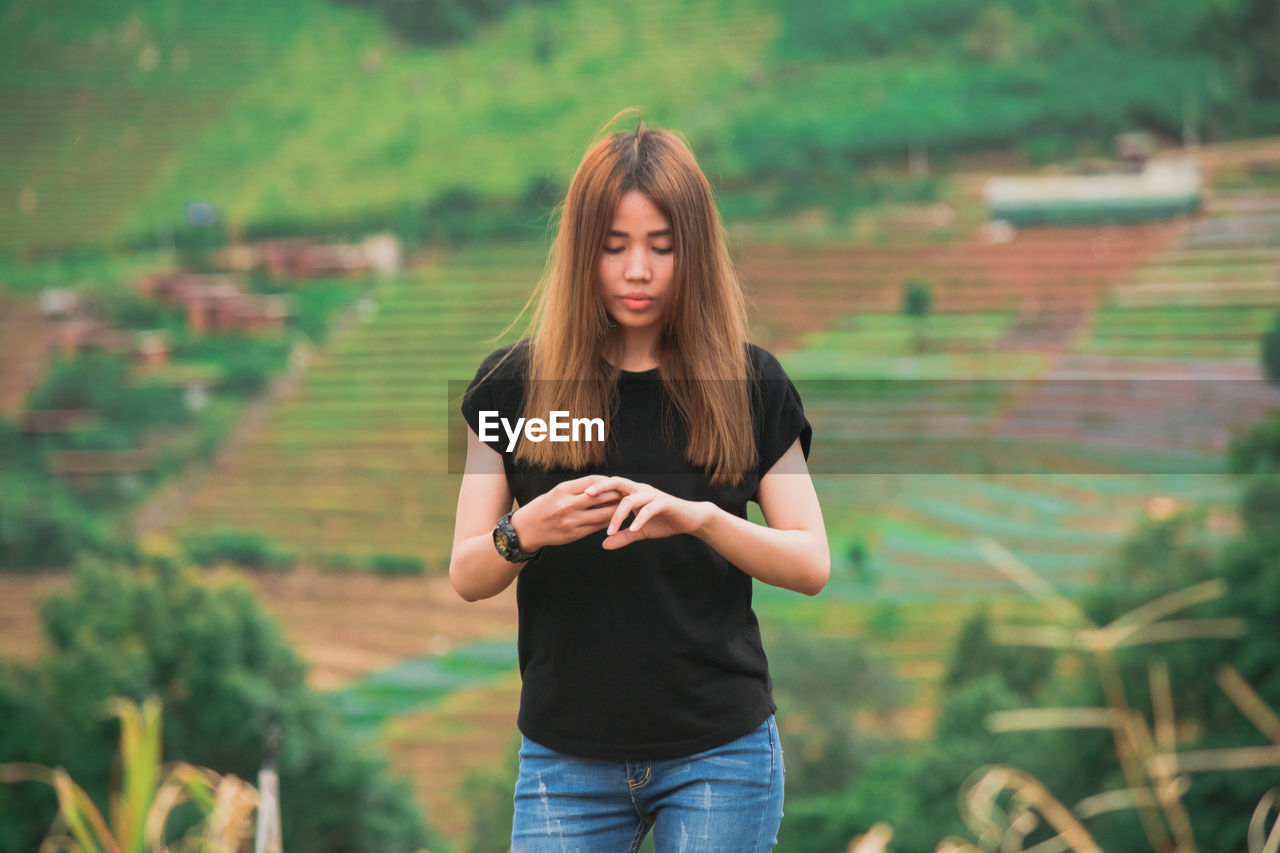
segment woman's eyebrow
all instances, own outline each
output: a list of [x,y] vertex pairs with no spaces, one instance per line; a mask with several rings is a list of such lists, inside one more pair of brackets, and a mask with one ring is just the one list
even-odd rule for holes
[[[669,228],[647,232],[647,236],[652,237],[670,236],[673,231]],[[630,236],[628,232],[611,229],[608,232],[608,236],[625,238]]]

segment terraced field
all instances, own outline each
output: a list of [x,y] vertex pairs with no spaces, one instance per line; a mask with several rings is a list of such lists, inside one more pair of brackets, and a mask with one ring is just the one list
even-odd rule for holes
[[[932,292],[932,313],[947,315],[1010,315],[995,346],[996,350],[1043,351],[1057,348],[1073,334],[1109,290],[1125,280],[1139,261],[1168,242],[1177,231],[1173,224],[1120,227],[1052,228],[1025,230],[1008,243],[996,243],[975,239],[958,244],[942,245],[912,241],[873,247],[821,247],[769,244],[745,247],[739,261],[742,279],[755,298],[758,311],[755,332],[763,344],[782,350],[807,349],[803,334],[821,330],[841,316],[900,315],[905,287],[911,280],[926,284]],[[973,346],[953,345],[953,351],[971,351]]]
[[[1280,240],[1252,226],[1232,226],[1253,242],[1223,246],[1221,218],[1241,211],[1211,206],[1204,217],[1189,223],[1132,228],[1026,231],[1007,244],[894,245],[869,248],[751,245],[740,251],[740,273],[754,293],[756,338],[773,347],[801,388],[818,439],[811,462],[826,513],[835,562],[831,584],[817,600],[759,586],[755,602],[766,627],[793,623],[821,633],[866,637],[914,689],[915,705],[893,725],[909,736],[927,733],[947,646],[967,615],[979,606],[1022,613],[1032,604],[981,556],[976,541],[993,537],[1053,584],[1071,591],[1107,570],[1116,546],[1138,521],[1189,506],[1204,506],[1218,535],[1230,534],[1232,488],[1221,470],[1227,440],[1280,401],[1260,380],[1250,341],[1274,311],[1270,295]],[[446,559],[456,478],[447,474],[448,381],[466,379],[519,309],[541,266],[537,247],[490,248],[446,255],[370,295],[378,311],[340,336],[266,422],[198,491],[182,529],[226,524],[268,532],[317,558],[336,553],[424,554],[435,569]],[[326,603],[286,610],[298,591],[269,590],[287,624],[310,620],[299,643],[321,662],[316,674],[354,721],[390,745],[441,828],[458,840],[468,825],[461,781],[475,767],[502,766],[511,748],[517,689],[512,666],[514,602],[501,598],[484,611],[407,591],[444,578],[398,582],[303,572],[315,584],[329,584]],[[931,285],[935,310],[923,323],[900,315],[902,288],[912,278]],[[362,594],[340,591],[358,580]]]
[[449,382],[466,382],[524,302],[540,271],[539,255],[524,248],[459,256],[446,267],[426,267],[411,276],[385,284],[367,298],[364,320],[342,334],[308,371],[296,393],[276,408],[265,425],[231,453],[197,490],[187,514],[174,523],[176,532],[224,527],[261,532],[289,543],[313,559],[331,555],[389,555],[421,557],[435,570],[448,558],[457,480],[448,473],[447,428],[451,402]]
[[1176,241],[1144,263],[1126,282],[1115,289],[1073,351],[1083,354],[1171,359],[1197,359],[1256,362],[1258,336],[1270,325],[1280,304],[1280,190],[1215,190],[1207,200],[1204,216],[1190,223]]
[[[997,539],[1045,577],[1068,589],[1091,580],[1104,570],[1120,538],[1140,519],[1175,506],[1206,506],[1219,529],[1228,532],[1232,490],[1222,473],[1228,442],[1280,403],[1280,392],[1262,381],[1256,360],[1258,334],[1272,322],[1280,291],[1280,192],[1216,192],[1200,219],[1122,237],[1081,229],[1076,266],[1050,248],[1060,236],[1046,232],[999,247],[1022,259],[1021,288],[991,283],[980,311],[966,311],[971,303],[937,298],[939,314],[923,324],[875,310],[893,297],[893,282],[919,276],[921,266],[879,267],[873,282],[850,277],[845,297],[867,299],[861,311],[830,321],[827,330],[804,333],[782,361],[800,382],[817,435],[827,438],[812,461],[826,505],[840,507],[831,530],[837,553],[860,540],[871,554],[854,594],[867,595],[867,571],[874,579],[874,593],[894,600],[937,596],[981,599],[1011,592],[1010,582],[985,563],[974,543],[979,536]],[[1017,328],[1029,306],[1051,306],[1041,315],[1050,330],[1041,341]],[[826,262],[811,254],[806,263],[826,271],[857,262],[854,255]],[[1124,265],[1099,246],[1131,248]],[[964,248],[941,251],[963,270]]]

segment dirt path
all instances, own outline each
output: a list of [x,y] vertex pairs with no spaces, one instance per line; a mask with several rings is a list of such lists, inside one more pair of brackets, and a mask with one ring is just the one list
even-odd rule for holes
[[513,644],[517,625],[514,586],[496,598],[470,604],[460,599],[445,576],[388,579],[372,575],[336,575],[300,568],[292,572],[253,578],[265,607],[280,621],[291,641],[312,667],[310,682],[317,689],[330,690],[406,659],[442,652],[455,645],[478,640],[511,637]]
[[38,303],[0,294],[0,361],[0,416],[13,416],[20,412],[26,395],[40,380],[51,354],[50,349],[52,330],[41,314]]

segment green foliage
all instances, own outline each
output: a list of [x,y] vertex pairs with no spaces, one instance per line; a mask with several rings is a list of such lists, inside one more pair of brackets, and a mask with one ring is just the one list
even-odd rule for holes
[[130,380],[128,360],[118,356],[92,352],[77,357],[60,359],[52,365],[43,383],[28,399],[27,409],[89,409],[97,411],[106,423],[117,428],[119,433],[108,431],[104,435],[116,434],[121,441],[140,442],[142,432],[149,427],[184,423],[188,417],[179,393],[173,389],[151,383],[135,384]]
[[412,556],[387,554],[376,554],[371,557],[369,561],[371,567],[377,574],[388,577],[419,576],[424,573],[425,565],[421,558]]
[[985,607],[966,621],[952,649],[943,683],[944,689],[953,690],[987,676],[996,676],[1014,693],[1025,699],[1035,696],[1048,681],[1055,656],[1047,649],[1016,647],[996,643],[991,636],[991,620]]
[[333,573],[349,573],[360,569],[360,562],[354,555],[343,552],[333,552],[318,555],[317,562],[322,571]]
[[368,281],[353,279],[325,279],[304,282],[288,294],[293,313],[290,325],[304,334],[308,340],[320,345],[328,339],[330,326],[336,314],[351,305],[356,299],[359,293],[368,287]]
[[256,570],[284,571],[293,567],[297,560],[296,554],[271,540],[267,535],[256,532],[227,529],[219,529],[206,532],[188,534],[182,537],[182,546],[194,562],[205,567],[229,563]]
[[144,446],[148,435],[160,428],[185,427],[192,420],[177,390],[157,383],[134,383],[126,359],[99,352],[55,361],[41,386],[31,393],[26,404],[29,409],[92,409],[92,422],[82,430],[64,434],[24,435],[9,424],[0,434],[4,464],[0,466],[0,569],[21,571],[67,566],[80,551],[101,554],[120,553],[122,522],[112,511],[135,498],[149,475],[101,476],[89,483],[73,483],[47,472],[46,463],[52,453],[65,450],[130,450]]
[[109,327],[120,329],[141,330],[180,329],[184,321],[180,310],[163,304],[156,300],[139,295],[126,285],[111,282],[82,290]]
[[1261,99],[1280,100],[1280,7],[1270,0],[1232,0],[1215,5],[1208,30],[1214,51],[1230,63],[1235,76],[1248,90]]
[[1263,371],[1268,381],[1275,383],[1280,382],[1280,314],[1278,312],[1271,328],[1263,333],[1260,338],[1260,360]]
[[[1246,527],[1240,537],[1222,547],[1209,537],[1204,513],[1190,512],[1141,526],[1126,545],[1109,582],[1099,586],[1085,604],[1091,618],[1107,620],[1157,596],[1207,579],[1225,580],[1227,593],[1210,606],[1198,608],[1198,615],[1243,618],[1246,627],[1241,639],[1193,641],[1162,646],[1160,657],[1169,664],[1176,719],[1202,734],[1185,749],[1257,745],[1263,736],[1247,722],[1214,682],[1220,663],[1228,661],[1271,708],[1280,707],[1280,678],[1274,666],[1274,626],[1280,619],[1280,528],[1274,521],[1280,514],[1280,488],[1273,473],[1241,476],[1240,516]],[[1184,799],[1197,839],[1216,839],[1224,850],[1243,847],[1249,816],[1262,792],[1274,784],[1274,771],[1259,770],[1197,775]],[[1237,445],[1237,471],[1258,471],[1273,463],[1279,416],[1273,414]],[[1062,761],[1058,773],[1085,779],[1089,767],[1114,761],[1109,744],[1074,743],[1071,762]],[[1136,654],[1120,655],[1121,675],[1134,704],[1148,703],[1146,656]],[[1105,849],[1125,849],[1125,832],[1134,833],[1133,825],[1107,824],[1098,834]],[[1087,794],[1078,783],[1049,784],[1055,792]],[[1101,696],[1081,696],[1078,704],[1100,703]]]
[[55,480],[27,472],[5,471],[0,477],[0,568],[9,571],[31,571],[68,566],[78,554],[110,551],[111,534],[105,521],[83,505]]
[[344,0],[354,5],[374,7],[381,12],[388,27],[400,37],[411,43],[440,45],[463,40],[473,35],[478,27],[505,14],[519,0]]
[[914,318],[922,318],[928,315],[932,302],[932,292],[927,282],[919,278],[910,280],[904,285],[903,300],[903,311],[905,315]]
[[[406,785],[390,776],[386,762],[369,744],[352,739],[324,700],[306,688],[304,665],[245,585],[229,585],[213,589],[194,584],[187,573],[169,562],[130,568],[88,563],[77,568],[73,592],[48,600],[42,611],[50,652],[33,665],[0,665],[0,760],[60,765],[85,784],[96,803],[105,802],[105,783],[112,765],[114,730],[100,715],[101,702],[116,694],[136,700],[155,693],[165,704],[164,755],[253,780],[263,759],[263,739],[274,722],[285,734],[279,764],[285,849],[363,853],[416,849],[431,843]],[[0,787],[0,850],[34,850],[52,820],[55,805],[49,792],[26,785]]]
[[1016,738],[992,735],[985,729],[986,714],[1019,706],[1022,702],[996,677],[986,676],[945,694],[937,727],[938,735],[926,743],[902,744],[873,756],[845,784],[811,796],[790,797],[792,749],[788,750],[788,800],[786,817],[779,833],[779,848],[805,853],[844,849],[853,836],[868,831],[876,822],[887,821],[894,827],[893,848],[899,850],[931,850],[940,838],[964,830],[956,804],[957,791],[973,770],[987,763],[1011,759],[1019,745]]
[[[120,719],[120,782],[112,792],[110,812],[105,818],[86,791],[63,770],[36,765],[0,764],[0,782],[35,781],[47,783],[58,796],[58,822],[41,848],[65,843],[54,839],[68,838],[75,842],[65,848],[76,853],[96,853],[104,850],[119,853],[164,853],[238,849],[253,836],[253,817],[260,797],[247,782],[183,763],[161,766],[161,703],[151,696],[139,706],[133,701],[114,699],[106,703],[112,714]],[[198,805],[206,819],[189,831],[172,847],[166,829],[176,810],[189,801]]]
[[1241,501],[1240,516],[1247,529],[1256,535],[1261,535],[1268,531],[1280,529],[1280,473],[1251,476]]
[[[688,129],[695,151],[717,183],[740,193],[725,209],[734,215],[770,214],[818,202],[839,218],[871,196],[858,174],[870,160],[901,165],[911,145],[925,145],[933,162],[976,149],[1020,150],[1037,160],[1110,145],[1112,134],[1141,127],[1176,137],[1188,112],[1205,140],[1280,128],[1274,5],[1267,0],[1196,0],[1175,4],[1102,0],[1067,5],[1041,0],[864,0],[854,3],[750,3],[549,4],[533,11],[510,0],[372,0],[343,4],[282,0],[266,12],[246,0],[226,0],[216,10],[159,0],[98,3],[84,19],[64,0],[15,10],[0,36],[0,69],[22,103],[45,103],[48,91],[92,91],[94,97],[67,109],[65,122],[15,122],[0,134],[21,157],[0,178],[3,196],[30,199],[34,210],[6,215],[0,243],[10,251],[119,244],[201,251],[200,240],[217,241],[220,224],[193,229],[182,224],[188,203],[204,198],[217,207],[228,234],[342,236],[387,228],[414,241],[506,235],[542,237],[547,207],[526,204],[527,188],[547,176],[563,183],[575,152],[608,114],[600,104],[647,103],[654,121]],[[468,38],[446,51],[422,49],[420,40]],[[480,202],[454,215],[460,192]],[[772,188],[760,198],[740,194],[743,186]],[[388,38],[387,20],[407,34]]]
[[[1129,784],[1120,770],[1112,732],[1075,730],[993,735],[986,724],[992,711],[1029,707],[1099,707],[1107,704],[1091,660],[1064,653],[1061,659],[1026,647],[1006,647],[993,642],[988,616],[982,612],[966,623],[950,656],[938,721],[928,742],[898,745],[871,756],[838,793],[813,794],[790,801],[779,842],[796,851],[836,849],[881,820],[894,826],[893,849],[928,850],[946,835],[962,831],[957,810],[950,806],[968,775],[993,762],[1022,768],[1041,781],[1057,800],[1069,805],[1102,791],[1122,789]],[[1280,476],[1275,473],[1280,456],[1280,416],[1269,418],[1233,447],[1233,468],[1240,474],[1242,535],[1225,545],[1207,529],[1207,512],[1195,510],[1139,524],[1081,605],[1089,620],[1102,625],[1166,594],[1215,578],[1226,582],[1225,596],[1188,612],[1186,616],[1243,618],[1246,630],[1239,640],[1191,640],[1161,644],[1157,656],[1168,665],[1180,750],[1261,745],[1266,740],[1225,696],[1215,680],[1222,662],[1229,662],[1270,707],[1280,707],[1280,672],[1274,665],[1274,627],[1280,620]],[[1208,849],[1243,850],[1247,823],[1260,796],[1274,784],[1274,769],[1197,773],[1183,798],[1197,840]],[[1134,812],[1126,810],[1090,819],[1088,828],[1104,850],[1138,850],[1149,846]],[[1130,708],[1151,708],[1149,645],[1118,652],[1116,661]]]
[[512,793],[519,768],[519,745],[517,741],[508,751],[508,761],[504,766],[478,769],[468,775],[462,786],[463,799],[470,805],[471,838],[468,853],[507,853],[510,847],[514,806]]
[[171,238],[179,266],[196,271],[211,271],[215,269],[212,259],[214,251],[227,246],[228,238],[225,223],[220,220],[211,223],[199,225],[186,224],[172,232]]
[[874,586],[876,575],[871,559],[869,548],[863,540],[859,539],[851,542],[845,552],[845,564],[850,578],[855,584],[866,587]]
[[784,56],[794,58],[817,57],[846,59],[852,57],[876,57],[908,50],[926,52],[940,41],[954,39],[975,24],[985,0],[863,0],[859,2],[843,2],[839,0],[817,0],[801,4],[784,4],[783,32],[777,49]]
[[271,376],[281,370],[285,364],[292,344],[286,336],[234,335],[187,336],[175,343],[173,357],[192,363],[218,365],[222,373],[218,386],[220,390],[239,397],[253,396],[263,389]]
[[[78,289],[110,299],[108,295],[122,291],[126,282],[131,281],[140,273],[171,262],[169,254],[148,249],[120,253],[85,247],[81,247],[52,256],[33,260],[22,260],[7,254],[0,248],[0,291],[7,291],[32,297],[45,288],[65,288],[71,283]],[[103,308],[109,318],[114,307],[107,303]]]
[[[768,647],[780,717],[787,729],[787,784],[790,795],[803,796],[841,788],[859,773],[867,760],[882,749],[875,739],[856,731],[854,717],[861,710],[885,714],[900,701],[899,689],[886,664],[872,657],[859,640],[811,636],[785,630],[768,641]],[[785,723],[787,719],[803,721],[793,727]]]

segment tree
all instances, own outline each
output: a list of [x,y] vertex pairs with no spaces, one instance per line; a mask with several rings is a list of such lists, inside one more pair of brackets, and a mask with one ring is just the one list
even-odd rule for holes
[[[385,758],[349,734],[324,699],[306,688],[304,665],[245,585],[233,583],[213,588],[194,583],[187,569],[163,560],[132,568],[90,561],[76,568],[73,591],[46,602],[42,615],[50,652],[34,665],[0,664],[0,760],[63,766],[99,804],[106,800],[106,780],[114,753],[111,727],[100,715],[101,702],[114,695],[140,701],[154,693],[165,705],[164,751],[170,758],[253,779],[262,761],[264,734],[277,722],[285,734],[279,765],[284,848],[311,851],[412,851],[428,843],[428,832],[404,782],[392,779]],[[0,850],[35,850],[57,808],[49,792],[30,785],[0,786]]]
[[1280,382],[1280,312],[1278,312],[1273,322],[1272,328],[1262,334],[1260,340],[1260,360],[1263,371],[1268,381],[1273,383]]
[[913,346],[916,352],[923,352],[927,344],[925,337],[925,324],[931,308],[932,300],[932,293],[928,283],[921,279],[911,279],[904,285],[903,306],[903,311],[905,315],[912,319],[914,335]]

